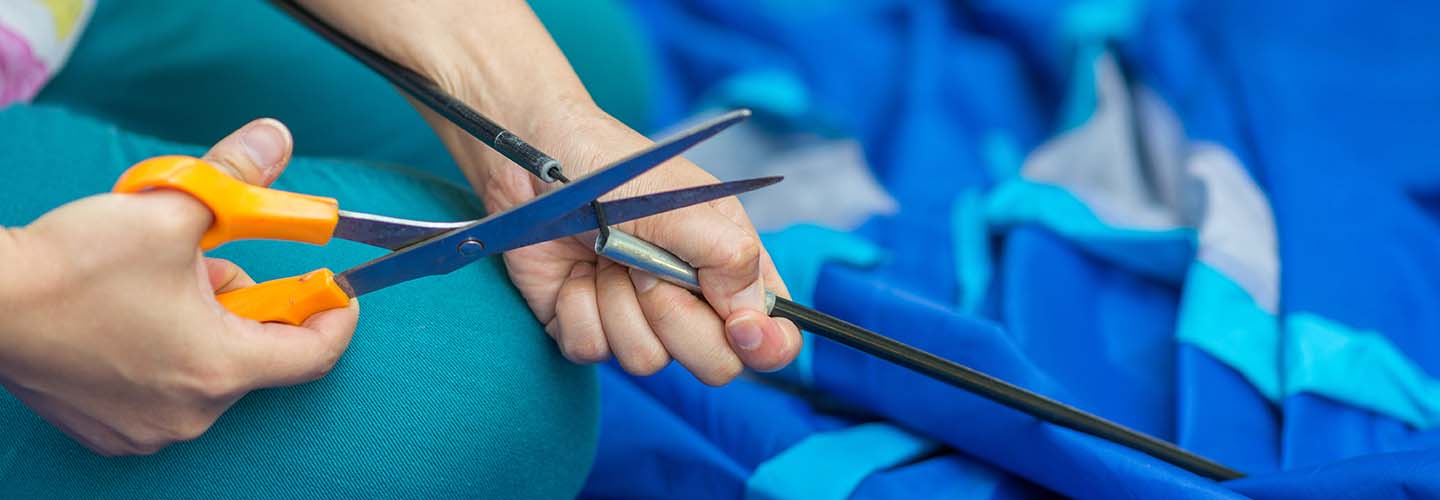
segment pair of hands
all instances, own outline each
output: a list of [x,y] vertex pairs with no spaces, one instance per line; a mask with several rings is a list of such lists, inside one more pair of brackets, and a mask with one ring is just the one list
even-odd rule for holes
[[[205,258],[196,248],[212,217],[200,202],[177,192],[93,196],[58,208],[23,229],[0,229],[0,256],[8,268],[0,278],[0,381],[11,394],[76,440],[101,454],[143,454],[204,433],[231,404],[253,389],[313,381],[330,371],[347,346],[358,319],[358,304],[317,314],[300,327],[259,323],[228,314],[213,295],[255,283],[231,262]],[[614,356],[627,371],[645,376],[676,360],[709,385],[727,384],[745,368],[776,370],[796,357],[802,340],[794,324],[764,315],[764,289],[789,297],[784,285],[739,202],[731,197],[620,225],[621,229],[668,249],[698,268],[704,299],[593,254],[593,235],[552,241],[509,252],[504,257],[511,279],[567,359],[592,364]],[[499,0],[477,9],[468,1],[383,2],[362,10],[343,0],[301,0],[306,6],[371,47],[425,75],[466,102],[491,115],[561,162],[572,179],[649,145],[649,141],[597,108],[565,59],[523,0]],[[491,212],[499,212],[551,189],[468,135],[421,108]],[[293,147],[289,132],[275,120],[256,120],[216,144],[205,158],[248,183],[268,186],[284,169]],[[621,197],[716,182],[712,175],[678,158],[609,195]]]
[[[346,349],[358,319],[358,304],[317,314],[298,327],[250,321],[228,313],[214,299],[215,294],[255,284],[245,272],[226,260],[205,258],[198,249],[199,239],[212,222],[208,208],[187,195],[163,191],[140,194],[105,194],[82,199],[53,210],[25,228],[0,230],[0,251],[19,272],[0,284],[0,305],[8,313],[0,328],[0,381],[10,393],[75,440],[103,455],[145,454],[204,433],[226,409],[251,390],[302,383],[324,377]],[[513,281],[567,358],[580,363],[602,362],[613,354],[627,371],[647,376],[676,359],[708,385],[726,384],[746,366],[759,370],[775,370],[793,359],[801,344],[797,328],[786,320],[772,320],[762,312],[765,286],[784,295],[784,286],[737,200],[725,199],[625,224],[621,228],[670,249],[699,268],[705,299],[593,254],[593,236],[557,240],[506,253],[504,258]],[[269,185],[283,170],[293,149],[290,134],[280,123],[264,118],[251,123],[217,143],[204,158],[247,183]],[[547,148],[565,164],[597,167],[647,145],[648,141],[596,110],[592,118],[569,121],[567,148]],[[513,166],[498,164],[460,131],[438,125],[441,136],[487,175],[472,176],[491,211],[527,201],[548,188]],[[662,171],[649,174],[610,196],[618,197],[715,182],[714,178],[690,163],[677,160]]]

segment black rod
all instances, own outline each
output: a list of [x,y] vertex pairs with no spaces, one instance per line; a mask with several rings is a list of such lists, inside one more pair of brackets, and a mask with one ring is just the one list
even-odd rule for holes
[[[1041,420],[1135,449],[1214,481],[1243,478],[1244,474],[1169,443],[898,341],[776,296],[772,314],[792,320],[803,329],[1035,417]],[[558,162],[444,91],[428,79],[369,49],[290,0],[271,0],[281,9],[388,80],[403,91],[544,181],[568,182]]]
[[271,0],[277,7],[331,43],[367,66],[404,92],[545,182],[555,181],[562,168],[559,162],[530,145],[522,139],[446,92],[429,79],[391,60],[350,37],[291,0]]
[[1048,422],[1138,450],[1204,477],[1220,481],[1245,477],[1242,473],[1161,440],[946,359],[783,298],[776,296],[772,314],[792,320],[803,329],[977,395]]

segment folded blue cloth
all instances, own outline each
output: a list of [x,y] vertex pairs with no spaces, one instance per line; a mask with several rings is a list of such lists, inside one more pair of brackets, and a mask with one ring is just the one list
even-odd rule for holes
[[[1440,321],[1439,204],[1432,132],[1440,119],[1433,4],[1398,11],[1359,4],[1222,0],[868,0],[813,2],[764,0],[630,0],[658,47],[662,79],[657,108],[674,116],[726,104],[747,104],[767,125],[856,138],[900,213],[873,219],[855,233],[887,256],[867,270],[831,264],[820,272],[810,295],[819,308],[1211,457],[1253,475],[1245,480],[1218,484],[1108,442],[1060,429],[819,338],[807,352],[811,384],[795,387],[805,405],[755,404],[770,422],[831,417],[885,422],[959,451],[944,457],[988,469],[977,476],[923,459],[887,465],[848,492],[794,484],[778,490],[903,497],[901,490],[878,485],[902,476],[917,490],[989,498],[1007,495],[999,485],[1019,481],[1077,498],[1404,498],[1438,489],[1430,465],[1440,453],[1440,353],[1429,340]],[[783,447],[772,434],[708,432],[700,443],[679,436],[663,449],[669,464],[708,460],[720,449],[734,468],[701,487],[685,482],[618,489],[624,478],[592,476],[587,494],[716,497],[775,478],[766,464],[805,452],[802,444],[835,437],[834,429],[788,427]],[[740,397],[692,416],[701,383],[675,384],[648,403],[702,425],[731,419]],[[828,459],[788,470],[791,481],[838,481],[829,474],[865,453],[839,446]],[[607,401],[597,472],[630,455],[607,448],[648,449],[615,439]],[[604,377],[601,390],[649,381]]]

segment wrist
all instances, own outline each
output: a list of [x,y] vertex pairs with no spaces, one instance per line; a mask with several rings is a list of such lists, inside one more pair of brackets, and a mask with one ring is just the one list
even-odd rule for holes
[[485,41],[463,38],[458,38],[453,48],[430,54],[438,59],[426,65],[425,75],[433,79],[445,91],[513,133],[532,143],[554,131],[556,125],[576,120],[589,120],[601,112],[575,74],[557,50],[558,68],[523,60],[513,60],[515,53],[485,54]]

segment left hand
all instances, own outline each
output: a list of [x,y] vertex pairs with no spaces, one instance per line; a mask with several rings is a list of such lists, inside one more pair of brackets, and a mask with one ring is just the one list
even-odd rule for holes
[[[730,197],[618,225],[620,229],[665,248],[697,268],[704,299],[679,287],[596,255],[593,250],[594,234],[548,242],[508,252],[504,256],[511,279],[567,358],[580,363],[599,363],[613,355],[628,373],[651,375],[675,359],[708,385],[724,385],[747,367],[761,371],[777,370],[794,359],[802,343],[798,328],[790,321],[765,315],[764,293],[767,288],[782,297],[789,297],[787,289],[739,201]],[[568,106],[556,104],[557,118],[533,130],[529,140],[565,165],[567,176],[574,178],[653,144],[589,103]],[[437,127],[471,178],[492,214],[521,203],[559,185],[546,184],[456,129],[442,124]],[[660,166],[607,196],[606,200],[718,182],[713,176],[681,157]]]
[[[669,250],[698,268],[704,301],[678,287],[595,256],[588,238],[568,238],[507,252],[504,257],[511,277],[539,320],[571,361],[598,363],[614,355],[626,371],[649,375],[676,359],[709,385],[729,383],[746,366],[760,371],[776,370],[796,358],[802,340],[794,323],[767,317],[763,299],[766,288],[785,298],[789,294],[739,202],[732,197],[624,224],[620,228]],[[307,7],[377,51],[411,68],[560,161],[571,179],[650,145],[647,139],[605,114],[595,105],[566,59],[524,0],[493,0],[480,9],[462,0],[419,2],[377,2],[370,8],[356,9],[344,0],[301,0]],[[544,184],[424,107],[417,106],[444,141],[492,213],[529,200],[555,186]],[[688,161],[674,158],[609,196],[634,195],[715,182],[713,177]]]

